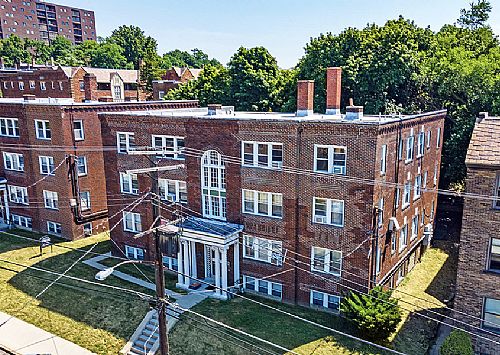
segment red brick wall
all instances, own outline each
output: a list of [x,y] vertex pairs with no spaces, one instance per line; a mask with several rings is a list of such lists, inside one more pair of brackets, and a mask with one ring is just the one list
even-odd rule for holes
[[[56,70],[48,69],[31,72],[27,72],[12,74],[0,74],[0,85],[3,97],[8,98],[22,98],[24,94],[31,94],[36,96],[45,98],[49,97],[54,98],[71,98],[72,96],[69,80],[62,70]],[[46,90],[41,90],[40,82],[45,80],[46,86]],[[20,81],[24,82],[24,90],[19,90],[19,83]],[[30,81],[35,81],[35,89],[30,88]],[[62,83],[63,90],[60,89],[60,83]],[[8,88],[4,88],[6,84]]]

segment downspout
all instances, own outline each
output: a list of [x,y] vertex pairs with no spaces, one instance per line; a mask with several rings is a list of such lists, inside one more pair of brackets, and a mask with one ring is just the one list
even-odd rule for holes
[[[295,304],[298,304],[298,297],[299,279],[298,270],[299,263],[298,256],[300,252],[299,248],[300,218],[300,205],[299,201],[300,181],[300,174],[295,174],[295,235],[295,247],[294,262],[295,266],[294,281],[295,286],[294,289],[294,296]],[[297,169],[300,170],[300,166],[302,149],[302,142],[303,126],[300,122],[297,131],[297,137],[296,141],[297,149]]]

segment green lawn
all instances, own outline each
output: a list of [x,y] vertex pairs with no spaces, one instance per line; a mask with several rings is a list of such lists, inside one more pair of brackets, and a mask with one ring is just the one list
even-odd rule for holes
[[[377,349],[372,349],[359,342],[342,336],[338,336],[329,331],[320,328],[240,298],[236,298],[229,301],[220,301],[209,299],[194,307],[193,310],[231,326],[242,330],[266,340],[270,341],[301,354],[313,354],[317,355],[326,354],[342,355],[347,354],[381,354]],[[200,354],[229,354],[240,355],[249,354],[249,350],[230,343],[236,341],[231,337],[218,331],[228,331],[219,326],[208,325],[200,318],[187,313],[181,316],[182,321],[177,324],[170,337],[174,355],[187,354],[193,355]],[[279,303],[258,299],[276,307],[333,328],[346,332],[352,332],[352,327],[341,318],[334,315],[296,306],[291,306]],[[280,350],[230,331],[232,335],[250,342],[272,353],[283,354]],[[265,351],[240,342],[237,342],[260,354],[266,353]]]
[[[120,291],[116,291],[63,278],[59,281],[64,285],[55,284],[36,301],[33,297],[48,285],[57,276],[0,261],[0,310],[17,317],[99,354],[117,354],[141,321],[149,307],[146,301]],[[58,246],[87,249],[96,243],[95,252],[109,252],[109,242],[104,234],[74,242],[57,242],[51,253],[48,248],[40,258],[38,247],[35,243],[0,233],[0,258],[25,265],[35,266],[57,272],[62,272],[82,255],[82,252],[69,250]],[[67,275],[94,281],[96,270],[79,262]],[[124,287],[151,294],[150,290],[125,282],[111,276],[106,280],[106,284]],[[14,232],[36,238],[36,234],[19,231]],[[28,301],[28,306],[22,308]]]

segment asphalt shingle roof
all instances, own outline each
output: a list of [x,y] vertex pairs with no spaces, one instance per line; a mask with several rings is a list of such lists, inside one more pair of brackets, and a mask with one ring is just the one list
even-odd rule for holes
[[466,164],[471,165],[479,165],[500,166],[500,117],[487,117],[476,123],[468,149],[466,161]]

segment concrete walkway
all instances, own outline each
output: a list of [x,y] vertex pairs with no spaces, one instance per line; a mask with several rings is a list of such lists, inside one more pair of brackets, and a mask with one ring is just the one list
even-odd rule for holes
[[[93,353],[73,343],[52,334],[33,325],[16,318],[12,318],[1,327],[0,336],[0,344],[20,354],[27,355],[39,354],[50,355],[92,355]],[[0,311],[0,325],[11,317],[11,316]]]

